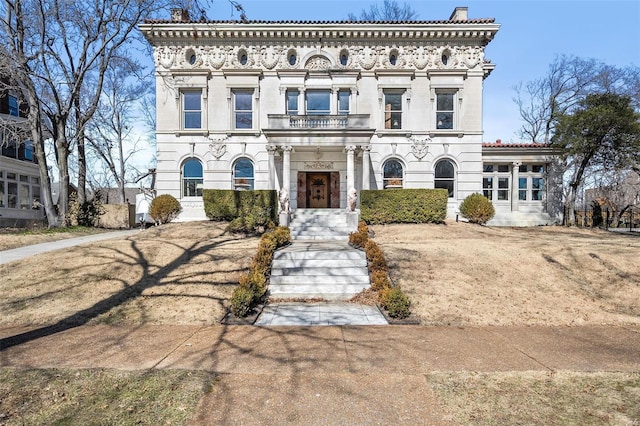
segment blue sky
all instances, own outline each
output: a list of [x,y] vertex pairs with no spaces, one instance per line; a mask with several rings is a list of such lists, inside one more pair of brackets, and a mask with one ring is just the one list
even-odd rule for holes
[[[522,126],[517,107],[513,101],[515,94],[513,87],[520,82],[525,82],[544,76],[556,55],[565,54],[597,59],[611,65],[622,66],[640,66],[640,0],[504,0],[496,1],[474,0],[405,0],[419,14],[417,19],[424,20],[448,19],[455,6],[468,6],[469,18],[495,18],[502,28],[487,48],[485,56],[498,66],[485,81],[484,94],[484,141],[494,141],[499,138],[506,142],[519,142],[516,131]],[[345,20],[350,12],[359,15],[360,11],[377,1],[347,0],[237,0],[243,7],[249,20]],[[213,6],[208,12],[209,19],[238,19],[239,15],[226,0],[213,0]]]

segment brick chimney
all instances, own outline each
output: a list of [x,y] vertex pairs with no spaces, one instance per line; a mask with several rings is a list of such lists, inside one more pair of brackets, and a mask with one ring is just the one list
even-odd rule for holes
[[497,145],[500,145],[502,143],[501,139],[497,139],[496,142]]
[[451,21],[464,21],[468,20],[468,7],[456,7],[452,13],[449,19]]
[[174,22],[189,22],[190,20],[189,14],[188,10],[180,8],[172,8],[170,9],[171,15],[171,21]]

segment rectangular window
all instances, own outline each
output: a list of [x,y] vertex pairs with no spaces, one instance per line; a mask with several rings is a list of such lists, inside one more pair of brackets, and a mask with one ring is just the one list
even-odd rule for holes
[[532,201],[541,201],[544,188],[544,179],[542,178],[533,177],[532,179],[532,183],[531,198]]
[[519,172],[522,173],[526,173],[527,171],[528,166],[526,165],[520,165],[519,168]]
[[183,129],[200,129],[202,126],[201,122],[202,108],[201,91],[186,91],[182,93],[183,105]]
[[8,182],[7,187],[7,207],[10,208],[15,208],[17,207],[18,199],[18,184],[15,182]]
[[326,90],[310,90],[306,92],[306,114],[311,115],[329,115],[330,113],[331,95],[330,91]]
[[2,147],[2,155],[8,157],[13,158],[17,158],[18,152],[17,146],[16,142],[12,140],[8,140]]
[[33,186],[32,189],[32,197],[35,205],[36,204],[41,202],[41,198],[40,187],[38,186]]
[[24,154],[25,160],[33,161],[34,156],[33,158],[34,149],[33,144],[30,140],[26,140],[24,144],[25,152]]
[[298,115],[299,111],[298,103],[299,95],[298,90],[287,90],[286,107],[286,115]]
[[531,166],[532,170],[530,170],[534,173],[543,173],[543,169],[544,169],[542,165],[533,165]]
[[483,165],[483,172],[488,173],[492,173],[494,170],[494,166],[492,165]]
[[454,129],[454,93],[436,93],[436,129]]
[[30,209],[31,205],[31,200],[29,192],[29,185],[27,184],[20,184],[19,187],[19,200],[20,208],[23,209]]
[[10,95],[8,96],[9,106],[9,115],[15,116],[19,116],[19,105],[17,97]]
[[384,92],[385,118],[385,129],[402,129],[402,93],[396,92]]
[[342,115],[346,115],[349,114],[350,110],[350,91],[346,90],[340,90],[338,93],[338,114]]
[[498,200],[509,200],[509,178],[505,177],[499,177],[498,180]]
[[518,199],[522,201],[526,201],[527,197],[527,178],[525,177],[519,177],[518,182]]
[[500,173],[508,173],[509,171],[509,165],[503,164],[501,164],[497,166],[497,171]]
[[5,182],[2,180],[0,180],[0,207],[5,207]]
[[253,90],[238,90],[234,92],[234,112],[235,122],[234,129],[253,129]]
[[490,200],[494,199],[493,198],[493,177],[486,177],[484,178],[483,179],[483,195]]

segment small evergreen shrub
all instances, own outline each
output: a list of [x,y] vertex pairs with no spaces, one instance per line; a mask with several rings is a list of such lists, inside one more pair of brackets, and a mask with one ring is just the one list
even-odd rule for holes
[[291,242],[291,235],[289,227],[279,226],[274,229],[272,233],[276,241],[277,248],[283,247],[287,245]]
[[378,271],[387,271],[388,267],[383,253],[378,244],[371,240],[369,240],[365,245],[365,250],[369,268],[371,272]]
[[493,218],[495,214],[495,210],[490,200],[477,192],[466,197],[460,206],[460,212],[462,216],[468,219],[471,223],[484,224]]
[[368,240],[368,228],[365,222],[360,221],[358,225],[358,231],[350,233],[349,238],[349,244],[354,247],[360,249],[364,248]]
[[182,210],[180,203],[177,199],[169,194],[162,194],[153,199],[150,206],[149,213],[156,223],[161,224],[169,223],[177,217]]
[[410,314],[410,300],[399,287],[391,288],[386,296],[386,308],[388,312],[390,317],[395,318],[407,318]]
[[391,287],[391,282],[387,272],[382,270],[376,270],[371,273],[371,289],[374,291],[379,292],[384,289]]
[[252,291],[246,288],[240,286],[235,288],[231,298],[231,310],[233,314],[237,317],[243,317],[247,315],[251,310],[253,305],[254,295]]

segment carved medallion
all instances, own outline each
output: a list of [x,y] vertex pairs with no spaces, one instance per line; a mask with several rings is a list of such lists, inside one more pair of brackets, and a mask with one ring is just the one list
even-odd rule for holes
[[427,138],[421,139],[412,138],[412,142],[411,148],[412,152],[416,158],[421,159],[425,157],[428,152],[428,143],[432,142],[428,136]]
[[216,159],[220,159],[226,152],[226,146],[225,142],[227,138],[225,137],[223,138],[213,139],[209,139],[212,141],[209,145],[210,151],[212,154]]

